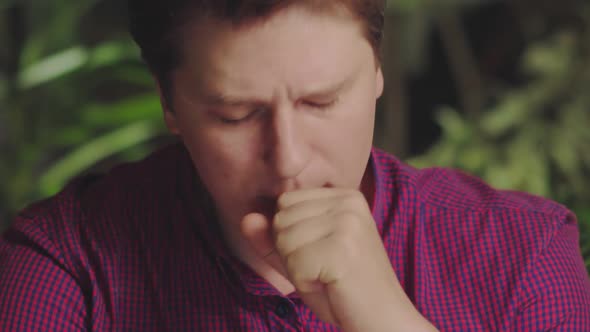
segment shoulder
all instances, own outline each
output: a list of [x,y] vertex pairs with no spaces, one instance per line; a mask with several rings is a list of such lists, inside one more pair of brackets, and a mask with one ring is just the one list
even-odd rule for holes
[[[136,235],[130,232],[130,224],[146,220],[141,214],[151,209],[157,196],[167,197],[174,178],[178,148],[166,148],[139,162],[122,165],[103,175],[86,176],[73,180],[59,193],[52,197],[33,204],[19,214],[13,224],[0,238],[0,328],[13,329],[17,326],[38,329],[50,325],[72,330],[86,325],[91,314],[94,327],[107,330],[111,318],[106,308],[113,308],[117,292],[109,293],[119,285],[116,275],[130,271],[120,269],[128,267],[121,260],[125,246],[137,247]],[[132,203],[141,208],[131,212]],[[93,306],[92,314],[87,306],[90,302]]]
[[399,218],[395,222],[404,224],[418,234],[412,234],[423,239],[421,246],[424,256],[434,264],[469,269],[462,272],[479,274],[479,280],[484,284],[488,279],[485,274],[504,273],[523,276],[534,266],[541,256],[561,235],[561,231],[565,226],[576,228],[576,217],[564,206],[548,199],[526,193],[496,189],[476,177],[458,170],[443,168],[416,169],[384,153],[380,153],[379,158],[392,182],[393,200],[392,204],[400,211],[406,211],[403,218]]
[[410,193],[416,200],[415,204],[423,207],[429,210],[450,213],[458,213],[501,214],[518,218],[526,218],[526,216],[536,216],[543,219],[556,219],[561,220],[568,217],[571,213],[566,207],[549,199],[519,191],[505,190],[494,188],[482,180],[461,170],[437,167],[418,169],[406,164],[395,157],[382,151],[375,150],[374,156],[378,164],[378,169],[382,176],[392,183],[391,190]]
[[135,213],[146,211],[156,207],[151,204],[159,201],[161,205],[167,203],[166,198],[173,196],[180,176],[184,175],[188,156],[181,144],[169,146],[154,152],[141,161],[121,164],[116,166],[106,174],[90,177],[82,187],[78,186],[78,192],[74,194],[76,200],[80,202],[80,206],[88,217],[102,215],[107,211],[121,213],[133,209]]
[[[118,165],[105,174],[87,175],[73,180],[60,192],[54,196],[32,204],[19,213],[8,232],[22,234],[35,244],[42,243],[54,249],[56,255],[62,257],[62,253],[80,253],[89,240],[98,240],[112,236],[126,226],[121,222],[131,222],[134,218],[129,218],[132,214],[139,218],[142,213],[149,214],[157,201],[163,197],[169,197],[176,184],[176,177],[183,151],[180,146],[174,145],[155,152],[140,161]],[[161,200],[161,204],[167,203]]]
[[[468,307],[465,312],[473,315],[473,321],[477,320],[477,313],[493,311],[502,318],[502,322],[486,321],[488,330],[504,329],[493,324],[509,325],[531,323],[543,312],[552,317],[548,323],[557,324],[567,318],[566,312],[577,312],[570,315],[577,323],[588,320],[587,308],[590,304],[589,294],[590,285],[579,250],[576,217],[565,207],[548,199],[521,192],[501,190],[492,187],[478,178],[458,170],[443,168],[416,169],[383,152],[376,153],[382,174],[392,183],[392,203],[395,208],[407,211],[403,217],[396,217],[392,223],[404,224],[407,238],[420,240],[412,243],[411,256],[419,264],[414,267],[417,275],[428,276],[426,280],[417,280],[415,284],[428,283],[442,294],[440,301],[447,305],[445,298],[460,298]],[[441,317],[441,326],[448,323]]]
[[21,212],[20,216],[38,217],[42,215],[67,217],[81,208],[93,208],[106,205],[113,207],[121,204],[125,197],[133,197],[140,199],[153,193],[164,190],[170,190],[176,183],[175,181],[182,163],[186,157],[185,152],[181,145],[171,145],[152,153],[142,160],[117,165],[104,174],[90,174],[74,179],[61,191],[54,196],[32,204]]
[[496,189],[478,178],[459,170],[438,167],[423,169],[416,169],[385,153],[380,153],[380,158],[393,184],[393,205],[402,210],[407,211],[405,221],[412,224],[427,239],[431,239],[427,245],[432,250],[432,254],[440,256],[441,262],[453,255],[459,264],[465,258],[465,254],[472,255],[474,260],[487,263],[476,258],[483,254],[520,265],[525,271],[545,251],[564,225],[576,226],[576,216],[563,205],[548,199],[523,192]]

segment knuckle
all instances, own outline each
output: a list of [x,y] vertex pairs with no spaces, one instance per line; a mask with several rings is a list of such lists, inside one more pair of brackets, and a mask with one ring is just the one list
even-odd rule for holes
[[354,213],[346,211],[347,212],[339,212],[336,217],[339,225],[338,230],[334,234],[334,244],[340,252],[347,254],[353,254],[355,250],[356,241],[363,230],[362,224],[360,221],[358,216]]
[[345,197],[342,201],[342,205],[345,207],[352,207],[356,205],[357,198],[354,194],[350,194],[346,196]]
[[289,205],[290,203],[291,196],[293,195],[292,192],[284,192],[278,197],[277,201],[277,205],[280,207],[285,207]]
[[298,251],[286,257],[285,262],[286,268],[290,277],[291,281],[294,285],[294,286],[298,288],[305,283],[308,278],[305,271],[303,264],[304,262],[304,258]]
[[365,201],[365,197],[364,196],[360,191],[356,190],[351,190],[344,198],[342,202],[343,206],[349,208],[353,208],[353,209],[362,207]]
[[334,241],[335,241],[335,245],[339,248],[338,251],[345,257],[350,257],[355,251],[355,245],[354,241],[351,237],[346,234],[340,234],[335,236]]
[[350,211],[341,211],[336,213],[336,218],[341,226],[340,229],[347,231],[352,229],[352,231],[356,230],[359,224],[357,215]]

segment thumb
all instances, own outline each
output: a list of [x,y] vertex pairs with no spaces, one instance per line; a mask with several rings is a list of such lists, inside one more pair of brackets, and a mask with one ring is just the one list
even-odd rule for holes
[[271,221],[267,219],[267,217],[259,213],[250,213],[243,217],[240,226],[242,234],[261,257],[265,258],[274,251],[274,245],[272,233]]

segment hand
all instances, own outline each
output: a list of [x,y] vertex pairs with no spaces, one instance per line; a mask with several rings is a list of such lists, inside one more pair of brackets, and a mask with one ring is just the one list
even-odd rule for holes
[[418,313],[399,284],[389,261],[367,203],[363,195],[359,191],[330,188],[322,188],[285,193],[278,200],[278,211],[272,222],[259,214],[249,214],[242,220],[242,231],[261,256],[268,260],[269,253],[273,251],[279,256],[289,279],[303,300],[320,319],[339,326],[346,331],[393,331],[414,328],[418,322],[423,326],[431,327]]

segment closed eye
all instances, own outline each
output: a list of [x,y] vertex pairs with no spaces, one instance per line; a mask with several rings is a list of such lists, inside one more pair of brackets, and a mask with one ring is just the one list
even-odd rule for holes
[[236,119],[232,119],[220,117],[219,121],[220,120],[223,124],[234,125],[240,124],[240,123],[245,121],[247,117],[246,118]]
[[229,125],[238,125],[248,121],[249,120],[255,116],[267,110],[263,107],[257,107],[259,108],[255,108],[250,112],[246,115],[239,118],[231,118],[222,116],[218,116],[221,123]]
[[327,109],[334,105],[337,101],[337,99],[335,99],[329,102],[322,102],[306,101],[302,103],[305,104],[307,106],[318,109]]

